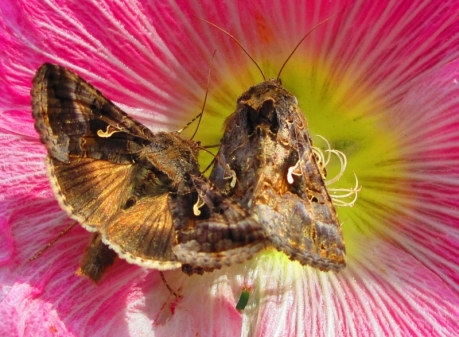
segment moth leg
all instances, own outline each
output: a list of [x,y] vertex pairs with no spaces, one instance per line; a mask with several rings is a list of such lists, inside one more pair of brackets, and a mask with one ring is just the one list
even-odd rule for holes
[[81,276],[85,276],[91,279],[93,282],[98,283],[104,273],[114,262],[118,255],[106,245],[102,242],[102,238],[100,233],[94,233],[88,246],[86,247],[84,256],[79,268],[76,273],[77,275]]
[[173,295],[177,298],[181,298],[183,297],[172,290],[172,289],[166,280],[165,277],[164,273],[161,271],[159,271],[159,273],[163,283],[172,295]]

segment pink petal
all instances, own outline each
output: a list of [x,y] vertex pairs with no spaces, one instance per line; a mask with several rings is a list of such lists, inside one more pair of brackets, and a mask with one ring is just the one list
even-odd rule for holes
[[[0,297],[1,335],[47,336],[148,335],[265,335],[280,336],[317,335],[453,335],[459,331],[456,321],[458,304],[458,174],[457,59],[459,55],[457,27],[458,1],[435,2],[357,1],[297,3],[244,1],[195,3],[187,1],[147,4],[132,1],[121,6],[103,1],[93,1],[82,4],[63,1],[4,1],[0,6],[2,21],[0,68],[0,107],[1,185],[0,208]],[[76,227],[35,261],[27,261],[70,223],[52,195],[43,167],[44,149],[39,143],[30,114],[30,83],[36,68],[45,61],[57,62],[78,72],[131,114],[153,128],[180,128],[201,110],[212,52],[218,49],[212,71],[209,100],[199,138],[213,144],[220,140],[222,119],[234,110],[237,95],[262,79],[256,68],[233,41],[216,29],[192,16],[208,19],[236,36],[270,77],[276,76],[284,60],[310,28],[344,9],[342,13],[311,32],[281,73],[285,86],[296,94],[313,130],[329,129],[332,142],[344,145],[351,167],[358,175],[363,188],[355,209],[340,212],[349,253],[348,269],[338,275],[322,273],[288,261],[282,254],[265,253],[246,264],[191,279],[177,271],[166,274],[169,284],[183,295],[182,299],[171,298],[155,271],[147,271],[119,260],[97,287],[74,274],[90,234]],[[241,314],[234,308],[240,293],[247,284],[252,288],[249,303]],[[356,120],[363,120],[373,133],[362,132]]]
[[[455,61],[432,73],[417,80],[403,99],[390,110],[394,117],[387,121],[393,134],[399,135],[398,147],[393,153],[382,160],[385,170],[394,172],[392,177],[383,178],[375,176],[363,177],[367,182],[366,187],[376,192],[381,200],[375,206],[373,197],[367,199],[364,192],[359,204],[368,214],[370,228],[414,256],[427,268],[458,292],[459,258],[455,252],[459,249],[459,213],[456,207],[459,203],[459,198],[456,192],[459,187],[459,170],[457,166],[459,159],[459,117],[457,113],[459,88],[455,81],[459,74],[458,70],[459,61]],[[388,224],[381,228],[381,223]],[[396,158],[401,154],[401,159]]]
[[[432,277],[430,270],[414,257],[388,243],[378,240],[373,240],[364,235],[356,233],[351,239],[355,247],[349,253],[349,267],[338,274],[320,272],[309,267],[305,268],[296,263],[289,263],[286,258],[279,253],[267,254],[261,256],[251,263],[251,267],[247,273],[256,286],[251,297],[258,299],[245,309],[244,313],[252,318],[245,335],[254,336],[300,336],[399,335],[447,335],[452,331],[459,331],[459,325],[456,321],[458,294],[447,288],[439,277]],[[273,268],[278,272],[277,277],[266,277]]]

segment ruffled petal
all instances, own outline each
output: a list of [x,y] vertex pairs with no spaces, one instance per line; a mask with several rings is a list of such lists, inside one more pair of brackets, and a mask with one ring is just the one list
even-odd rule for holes
[[[250,336],[331,336],[370,335],[446,335],[452,331],[459,331],[459,325],[455,319],[458,297],[457,293],[447,288],[439,276],[435,276],[417,259],[391,244],[377,239],[368,239],[367,235],[357,234],[349,238],[354,242],[353,250],[349,251],[350,259],[348,267],[338,274],[322,272],[290,262],[279,253],[265,254],[254,261],[245,277],[253,282],[253,293],[244,313],[252,319],[243,335]],[[269,271],[276,269],[276,277]]]
[[[213,2],[170,1],[158,3],[131,2],[122,4],[95,0],[84,3],[61,1],[4,1],[0,4],[1,22],[0,91],[0,147],[0,216],[0,297],[1,335],[46,336],[210,335],[283,336],[314,335],[454,335],[459,329],[455,315],[459,304],[458,271],[459,216],[457,191],[459,182],[457,87],[459,46],[457,33],[458,1],[431,2],[359,1],[261,2],[257,1]],[[222,120],[234,110],[237,97],[248,87],[263,80],[258,68],[227,35],[197,18],[207,19],[234,35],[257,62],[267,77],[274,77],[301,38],[318,23],[329,18],[310,33],[286,65],[281,75],[284,85],[296,95],[309,121],[313,136],[321,133],[348,156],[349,168],[339,186],[352,186],[355,171],[362,187],[356,207],[339,210],[348,251],[348,268],[339,274],[323,273],[290,261],[283,254],[267,251],[245,264],[190,278],[177,271],[165,273],[169,284],[183,296],[178,299],[169,294],[156,271],[148,271],[118,260],[98,286],[74,275],[90,234],[77,226],[35,261],[27,261],[70,223],[52,195],[43,164],[45,152],[34,129],[30,109],[30,84],[36,68],[44,62],[56,62],[77,72],[131,114],[153,129],[178,129],[200,112],[206,89],[210,96],[197,138],[210,145],[220,142]],[[242,290],[251,293],[247,307],[239,313],[235,307]],[[206,88],[206,78],[215,49],[210,85]]]
[[362,193],[358,207],[362,209],[361,213],[370,230],[402,247],[406,253],[413,256],[428,269],[458,292],[459,258],[455,252],[459,249],[459,213],[457,209],[459,198],[456,192],[459,187],[459,170],[457,166],[459,159],[459,116],[457,112],[459,107],[457,78],[459,62],[455,61],[417,80],[401,101],[390,109],[394,116],[386,122],[391,125],[392,133],[398,135],[397,148],[376,164],[385,169],[386,176],[371,174],[364,177],[369,193]]

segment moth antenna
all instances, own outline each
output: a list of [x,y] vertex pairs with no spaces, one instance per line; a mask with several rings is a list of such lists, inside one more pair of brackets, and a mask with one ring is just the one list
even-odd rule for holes
[[167,282],[164,275],[162,271],[159,271],[161,278],[164,284],[171,294],[175,296],[177,298],[181,298],[181,296],[172,290],[172,289]]
[[202,172],[202,174],[203,174],[208,171],[213,164],[217,161],[219,162],[221,166],[225,168],[225,172],[226,174],[226,169],[230,169],[228,170],[231,171],[230,176],[231,177],[224,177],[224,179],[227,179],[232,178],[231,186],[232,188],[235,186],[237,179],[237,177],[235,171],[232,170],[228,164],[224,165],[224,163],[215,155],[211,152],[209,151],[205,148],[200,146],[199,148],[204,151],[210,154],[214,157],[212,161],[209,164]]
[[204,111],[206,104],[209,89],[211,72],[212,71],[213,63],[215,56],[217,50],[215,49],[212,55],[212,57],[208,73],[206,88],[206,90],[203,104],[201,112],[199,115],[199,119],[195,130],[190,140],[192,140],[196,134],[200,125]]
[[199,146],[198,147],[198,148],[206,152],[211,155],[211,156],[216,157],[216,155],[210,151],[206,149],[208,148],[207,147]]
[[207,78],[206,90],[203,104],[201,112],[196,116],[181,129],[176,132],[180,133],[184,130],[196,120],[199,118],[199,120],[195,130],[190,140],[192,140],[196,134],[199,128],[201,122],[205,107],[208,95],[209,86],[212,67],[213,61],[217,50],[214,50],[211,61]]
[[211,145],[206,145],[201,147],[207,149],[212,148],[218,147],[221,145],[219,144],[213,144]]
[[232,39],[244,52],[256,66],[260,72],[262,76],[264,81],[266,81],[266,78],[262,70],[258,64],[254,59],[247,51],[237,39],[227,31],[213,23],[204,19],[194,16],[195,17],[200,20],[218,29],[224,33]]
[[296,46],[284,62],[282,66],[279,71],[278,76],[277,74],[276,80],[279,81],[280,77],[281,74],[285,66],[290,59],[308,35],[314,31],[317,28],[328,21],[344,12],[344,10],[343,10],[338,13],[322,21],[309,30],[303,37]]
[[203,174],[210,169],[210,168],[214,163],[217,159],[216,155],[210,151],[206,149],[206,147],[199,146],[198,148],[209,154],[213,157],[213,159],[210,163],[205,169],[202,173]]
[[[186,129],[188,127],[196,120],[201,117],[202,113],[202,112],[197,115],[182,128],[176,132],[180,133]],[[207,97],[207,92],[206,95]]]
[[74,223],[70,225],[58,234],[59,235],[55,238],[43,248],[32,257],[28,259],[30,260],[28,261],[33,261],[43,253],[58,240],[75,226],[79,222],[74,222]]

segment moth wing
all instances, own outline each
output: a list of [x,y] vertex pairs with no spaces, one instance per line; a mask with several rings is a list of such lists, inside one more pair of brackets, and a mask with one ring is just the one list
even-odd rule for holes
[[[302,265],[309,265],[324,271],[334,270],[339,271],[346,266],[345,257],[345,249],[343,237],[340,229],[337,223],[326,219],[323,221],[313,218],[310,213],[310,210],[320,211],[322,207],[305,203],[294,196],[288,194],[281,196],[272,193],[273,204],[288,208],[290,212],[282,211],[277,211],[273,208],[265,204],[258,204],[254,207],[258,214],[264,214],[264,218],[261,221],[269,234],[269,240],[275,248],[283,252],[293,260],[299,261]],[[275,191],[266,191],[266,196]]]
[[70,163],[64,163],[52,157],[47,157],[47,165],[48,173],[54,193],[62,209],[66,211],[69,216],[77,221],[89,231],[99,231],[102,224],[108,221],[123,208],[134,193],[137,170],[136,164],[120,165],[109,161],[90,158],[82,158],[70,156]]
[[[174,208],[175,229],[177,230],[177,244],[173,247],[173,251],[178,260],[186,266],[191,266],[191,269],[209,271],[236,263],[242,263],[251,258],[257,252],[264,248],[266,243],[266,236],[263,227],[258,223],[256,215],[251,214],[241,206],[215,189],[205,177],[191,177],[198,194],[198,200],[193,207],[181,208]],[[173,205],[181,205],[184,199],[188,199],[187,203],[194,203],[189,199],[192,195],[177,195]]]
[[[345,267],[345,246],[340,224],[332,202],[327,190],[314,154],[307,131],[301,127],[307,125],[301,111],[292,115],[293,122],[289,123],[282,121],[279,131],[288,130],[293,147],[298,150],[297,162],[287,161],[287,166],[280,168],[281,182],[274,187],[268,189],[265,184],[259,183],[254,204],[259,215],[263,214],[262,222],[269,232],[269,239],[277,249],[282,251],[292,259],[319,269],[325,271],[331,270],[338,271]],[[280,146],[276,152],[281,153]],[[281,126],[285,122],[285,127]]]
[[134,120],[117,107],[90,84],[76,74],[60,66],[46,63],[39,68],[33,81],[32,91],[31,89],[33,114],[35,125],[41,140],[48,150],[50,156],[63,162],[69,162],[70,156],[89,157],[97,159],[105,159],[120,163],[127,163],[131,161],[131,154],[139,151],[144,144],[153,138],[152,132],[140,123]]
[[96,261],[106,249],[105,245],[130,262],[151,268],[166,269],[175,268],[180,266],[171,252],[171,241],[173,237],[173,226],[168,201],[168,191],[148,157],[148,147],[150,143],[166,148],[171,144],[162,143],[164,135],[155,135],[147,128],[129,117],[91,85],[74,73],[60,66],[45,63],[37,72],[33,82],[32,95],[33,117],[41,140],[48,149],[48,171],[54,192],[62,208],[74,219],[81,223],[87,230],[100,233],[101,239],[95,233],[79,272],[97,281],[105,267]]
[[118,212],[112,219],[102,226],[101,230],[103,241],[121,257],[132,263],[145,267],[163,270],[177,268],[181,266],[173,254],[171,249],[175,236],[171,212],[169,206],[169,197],[167,193],[156,197],[145,197],[140,199],[133,204],[130,203],[126,208]]
[[[130,262],[146,267],[161,269],[168,269],[180,267],[180,263],[172,262],[176,260],[171,251],[171,241],[173,237],[173,225],[168,203],[168,193],[158,186],[158,193],[140,196],[135,192],[138,166],[134,165],[122,165],[103,160],[97,160],[90,158],[76,158],[67,164],[63,163],[56,159],[48,158],[51,181],[57,198],[61,206],[71,217],[79,222],[89,231],[96,231],[101,233],[103,242],[120,256]],[[92,278],[91,271],[83,273]]]

